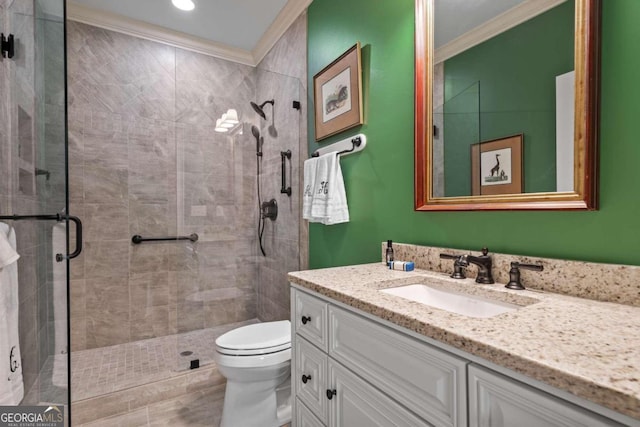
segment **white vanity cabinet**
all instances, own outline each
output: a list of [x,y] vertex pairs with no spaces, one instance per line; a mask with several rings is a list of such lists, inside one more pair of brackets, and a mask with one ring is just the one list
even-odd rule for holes
[[292,296],[293,308],[296,318],[292,320],[294,335],[292,374],[293,391],[296,397],[296,417],[302,425],[315,425],[309,419],[309,412],[316,416],[313,420],[327,426],[436,426],[466,427],[466,361],[436,348],[311,295],[294,289]]
[[469,384],[469,427],[508,427],[512,426],[525,427],[585,427],[600,427],[623,426],[611,420],[603,418],[595,414],[529,386],[479,366],[472,364],[468,368]]
[[[593,412],[598,409],[588,402],[573,398],[565,400],[550,387],[542,385],[543,390],[525,382],[527,378],[520,375],[508,376],[510,371],[493,367],[482,366],[482,360],[462,352],[454,354],[404,331],[401,327],[387,326],[374,317],[315,293],[292,287],[293,338],[292,375],[292,390],[294,398],[294,427],[426,426],[449,427],[561,427],[640,426],[632,421],[620,423]],[[607,416],[623,419],[611,412]]]

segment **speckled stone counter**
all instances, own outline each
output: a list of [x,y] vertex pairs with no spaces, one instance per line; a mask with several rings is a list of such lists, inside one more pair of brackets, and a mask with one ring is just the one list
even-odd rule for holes
[[[455,280],[442,273],[420,270],[410,272],[392,271],[380,263],[295,272],[288,274],[290,282],[381,318],[420,334],[571,393],[636,419],[640,419],[640,307],[596,301],[535,290],[514,291],[506,289],[502,284],[486,285],[476,284],[473,279]],[[437,309],[399,297],[383,293],[378,290],[410,283],[434,284],[438,286],[486,296],[521,306],[515,311],[488,318],[474,318]]]

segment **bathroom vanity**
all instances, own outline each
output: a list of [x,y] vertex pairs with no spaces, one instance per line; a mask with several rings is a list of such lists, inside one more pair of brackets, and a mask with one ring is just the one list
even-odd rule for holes
[[[502,285],[477,285],[472,279],[454,280],[444,274],[422,270],[407,273],[388,270],[382,263],[290,273],[293,335],[292,390],[294,397],[294,421],[296,426],[483,426],[595,426],[640,425],[640,370],[637,345],[640,328],[640,308],[542,292],[506,290]],[[473,317],[433,307],[382,290],[416,284],[472,295],[477,300],[497,301],[514,309],[501,314]]]

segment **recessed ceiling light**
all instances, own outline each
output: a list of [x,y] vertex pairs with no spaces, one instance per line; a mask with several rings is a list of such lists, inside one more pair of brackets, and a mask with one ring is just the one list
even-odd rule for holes
[[194,9],[195,5],[192,0],[172,0],[172,4],[177,8],[182,10],[189,11]]

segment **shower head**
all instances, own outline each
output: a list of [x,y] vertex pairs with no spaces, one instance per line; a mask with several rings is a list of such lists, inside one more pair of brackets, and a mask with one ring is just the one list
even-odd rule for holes
[[260,138],[260,132],[258,128],[254,125],[252,125],[251,130],[252,133],[255,138]]
[[251,130],[252,134],[256,139],[256,152],[257,156],[262,156],[261,147],[262,140],[259,129],[254,125],[252,125]]
[[266,104],[271,104],[273,107],[274,103],[274,100],[268,100],[262,103],[263,104],[258,105],[254,102],[250,102],[250,104],[256,113],[262,117],[263,119],[267,119],[265,113],[263,109]]

